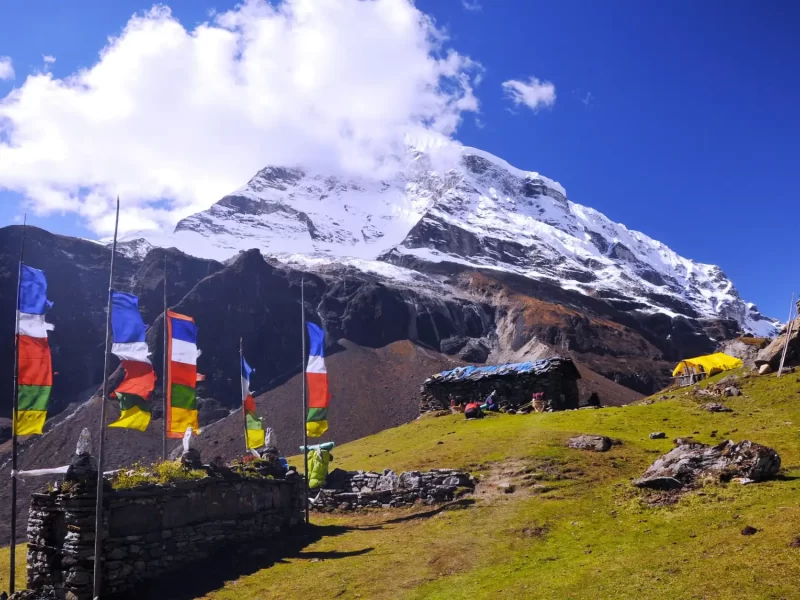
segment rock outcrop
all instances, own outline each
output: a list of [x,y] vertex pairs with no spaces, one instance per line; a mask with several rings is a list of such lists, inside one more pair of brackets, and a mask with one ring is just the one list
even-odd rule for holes
[[798,316],[765,348],[759,352],[754,361],[756,367],[762,369],[764,365],[768,365],[770,371],[775,371],[779,368],[781,359],[786,343],[788,337],[789,339],[785,365],[795,365],[800,363],[800,316]]
[[759,338],[742,336],[734,339],[724,341],[718,346],[717,351],[742,360],[744,368],[751,369],[755,366],[755,362],[759,352],[769,344],[770,340],[763,338]]
[[691,486],[702,476],[711,476],[725,482],[739,477],[743,482],[757,482],[774,477],[780,469],[781,459],[775,450],[747,440],[737,443],[729,440],[715,446],[689,442],[683,443],[658,459],[649,467],[641,477],[632,482],[636,487],[663,490],[673,490]]

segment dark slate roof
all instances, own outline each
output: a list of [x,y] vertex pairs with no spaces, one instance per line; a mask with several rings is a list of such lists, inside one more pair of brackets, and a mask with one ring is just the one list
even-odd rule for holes
[[563,370],[568,375],[572,375],[575,379],[579,379],[580,375],[572,360],[568,358],[561,358],[557,357],[528,362],[486,366],[479,367],[473,366],[461,367],[434,375],[425,381],[426,385],[436,383],[448,383],[464,381],[476,381],[488,378],[531,374],[535,376],[542,376],[552,372]]

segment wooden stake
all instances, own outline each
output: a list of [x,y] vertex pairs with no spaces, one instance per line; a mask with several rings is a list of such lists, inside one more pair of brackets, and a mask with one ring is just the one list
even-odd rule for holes
[[305,486],[305,521],[307,525],[310,521],[309,508],[309,492],[308,461],[308,450],[307,445],[308,439],[306,421],[308,412],[306,386],[306,330],[304,308],[304,278],[301,278],[301,329],[302,351],[302,395],[303,417],[302,421],[303,439],[304,470]]
[[163,413],[162,418],[163,422],[162,433],[162,460],[167,461],[167,413],[168,409],[167,402],[167,391],[168,355],[167,298],[167,255],[165,249],[164,264],[164,281],[163,304],[164,308],[163,315],[163,349],[162,372]]
[[15,353],[13,382],[14,386],[12,417],[12,457],[11,480],[11,521],[10,544],[9,591],[12,595],[15,591],[16,532],[17,492],[18,446],[17,430],[18,416],[18,396],[19,386],[18,382],[19,366],[19,340],[21,275],[23,266],[27,224],[27,216],[25,215],[23,226],[18,269],[18,279],[15,316]]
[[105,437],[106,403],[108,395],[108,371],[111,343],[112,303],[114,269],[117,241],[120,205],[118,197],[117,199],[115,229],[112,250],[109,280],[108,301],[106,329],[103,387],[101,401],[101,409],[97,475],[96,506],[93,584],[93,596],[95,600],[99,600],[102,582],[102,561],[103,505],[104,477],[104,443]]
[[240,337],[240,354],[239,367],[241,383],[242,408],[245,448],[245,455],[249,452],[247,433],[247,424],[245,406],[245,402],[246,398],[245,393],[244,368],[243,343],[243,338]]
[[795,309],[795,294],[793,291],[792,300],[790,305],[789,318],[787,325],[787,329],[786,338],[777,375],[777,377],[781,377],[784,366],[785,360],[788,350],[789,342],[792,334],[793,326],[793,320],[792,316]]

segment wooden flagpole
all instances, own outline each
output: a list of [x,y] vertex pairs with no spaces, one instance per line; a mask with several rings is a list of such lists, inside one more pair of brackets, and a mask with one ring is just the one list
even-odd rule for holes
[[247,424],[245,406],[245,392],[244,369],[243,344],[243,338],[240,337],[240,354],[239,367],[241,383],[242,408],[245,448],[245,455],[249,452],[247,436]]
[[106,409],[107,398],[109,393],[108,386],[108,370],[111,345],[112,302],[114,269],[117,241],[120,205],[119,198],[117,198],[115,228],[110,267],[105,345],[104,376],[101,403],[101,408],[97,476],[96,505],[94,558],[93,583],[93,596],[95,600],[99,600],[101,591],[102,579],[102,559],[103,514],[104,468],[104,452]]
[[27,216],[25,215],[23,226],[18,269],[18,280],[15,310],[15,353],[13,382],[14,386],[12,417],[12,456],[11,479],[11,522],[10,543],[9,591],[12,595],[15,591],[16,530],[18,447],[17,429],[18,417],[18,396],[19,386],[18,382],[19,366],[19,339],[21,278],[24,255],[27,225]]
[[168,409],[167,402],[167,385],[168,355],[167,298],[167,255],[165,249],[164,264],[164,284],[163,303],[164,307],[163,316],[163,350],[162,373],[163,411],[162,419],[163,421],[162,436],[162,460],[167,461],[167,413]]
[[302,396],[303,416],[302,420],[303,440],[304,469],[305,487],[305,523],[309,524],[309,488],[308,465],[308,443],[307,426],[306,421],[308,412],[306,386],[306,331],[304,307],[304,278],[301,278],[301,329],[302,351]]
[[790,305],[789,318],[787,325],[787,329],[786,338],[777,375],[777,377],[781,377],[783,371],[784,365],[793,328],[793,320],[792,316],[795,309],[795,294],[793,291],[792,300]]

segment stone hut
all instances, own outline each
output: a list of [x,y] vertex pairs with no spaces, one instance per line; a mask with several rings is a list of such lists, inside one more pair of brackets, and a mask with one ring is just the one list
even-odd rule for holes
[[571,359],[558,357],[529,362],[477,367],[473,366],[461,367],[434,375],[426,380],[421,387],[420,413],[448,409],[451,395],[459,402],[464,403],[475,401],[482,402],[493,391],[497,392],[496,396],[501,408],[515,409],[530,402],[533,393],[543,393],[543,399],[548,410],[560,410],[577,409],[579,404],[579,393],[577,384],[580,374]]

